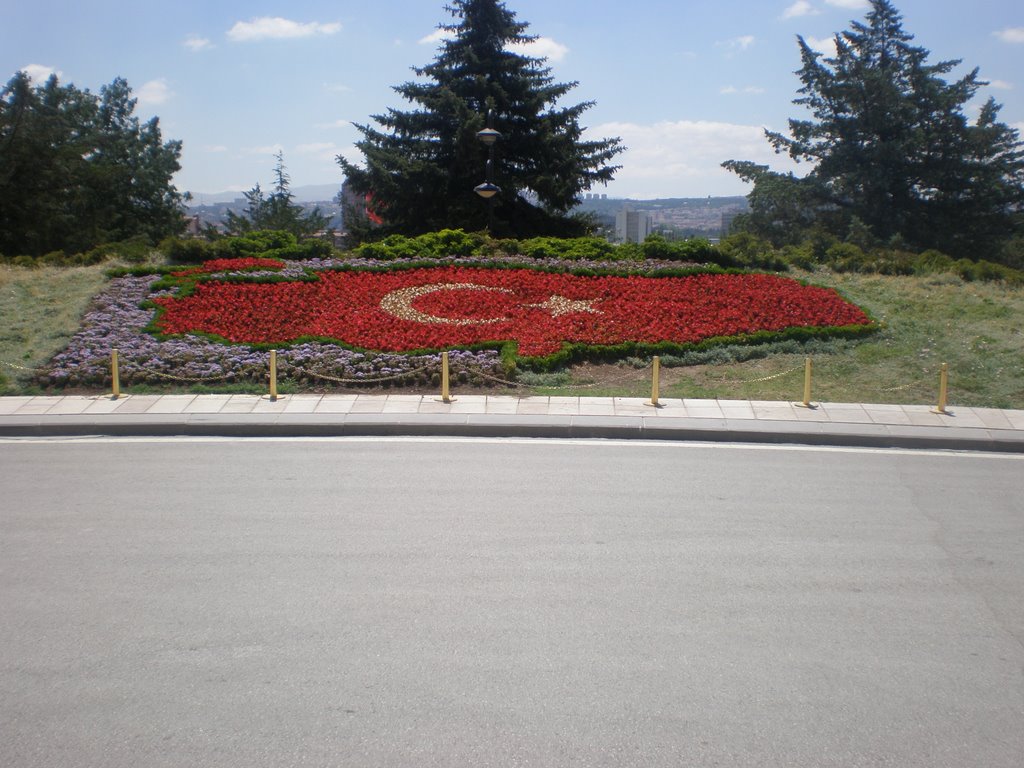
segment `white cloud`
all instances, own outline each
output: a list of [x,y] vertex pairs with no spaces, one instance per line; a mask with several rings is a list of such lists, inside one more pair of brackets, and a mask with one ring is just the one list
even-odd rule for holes
[[746,94],[751,95],[761,94],[765,92],[763,88],[752,86],[746,86],[742,88],[738,88],[734,86],[730,85],[721,88],[719,92],[724,95]]
[[347,85],[338,83],[324,83],[323,88],[329,92],[342,93],[352,92],[353,88]]
[[452,37],[451,33],[444,29],[439,28],[432,33],[420,39],[418,42],[425,45],[439,43]]
[[555,62],[561,61],[565,58],[569,51],[568,47],[550,38],[544,37],[539,37],[529,43],[509,45],[508,50],[520,55],[544,59]]
[[165,103],[174,95],[171,91],[165,79],[159,79],[150,81],[144,84],[137,90],[135,94],[140,105],[157,105]]
[[1021,136],[1024,136],[1024,122],[1011,123],[1010,126],[1018,131]]
[[742,35],[722,42],[716,43],[716,45],[734,50],[744,51],[751,47],[755,42],[755,37],[752,35]]
[[354,125],[351,121],[344,119],[340,119],[326,123],[317,123],[313,126],[318,129],[341,128],[347,128]]
[[996,37],[1003,42],[1014,44],[1019,44],[1024,43],[1024,27],[1017,27],[1015,28],[1008,28],[991,33]]
[[1007,81],[997,79],[993,79],[988,81],[988,87],[995,89],[1002,90],[1011,90],[1014,88],[1013,84]]
[[812,6],[807,0],[797,0],[791,6],[787,7],[782,16],[783,19],[793,18],[819,14],[820,11]]
[[209,39],[194,34],[187,37],[182,44],[183,45],[191,50],[196,52],[214,47],[212,43]]
[[208,145],[203,147],[203,151],[210,153],[223,153],[228,151],[227,147],[223,145]]
[[279,144],[274,144],[274,145],[251,147],[246,147],[241,150],[242,153],[248,155],[275,155],[283,151],[283,146]]
[[236,42],[250,42],[271,39],[294,39],[320,35],[330,35],[335,34],[341,30],[341,23],[322,23],[316,22],[302,23],[279,17],[259,17],[246,22],[238,22],[226,33],[229,39]]
[[343,147],[331,142],[318,142],[314,143],[302,144],[296,147],[296,153],[302,155],[309,155],[321,160],[333,162],[337,155],[342,152]]
[[834,36],[826,38],[816,38],[808,36],[803,39],[812,49],[821,53],[828,57],[833,58],[837,55],[836,41]]
[[869,5],[868,0],[825,0],[826,4],[836,7],[854,10],[866,9]]
[[33,83],[42,83],[49,79],[50,76],[56,74],[59,79],[63,77],[63,73],[55,68],[44,65],[36,64],[28,64],[20,69],[25,72]]
[[597,126],[587,133],[588,137],[620,136],[627,150],[615,159],[622,167],[613,183],[618,194],[639,199],[672,196],[735,195],[746,193],[750,188],[736,176],[719,166],[723,161],[731,159],[746,160],[769,165],[777,171],[809,170],[808,166],[798,166],[785,155],[776,155],[764,136],[763,127],[708,121],[677,121],[645,125],[630,123],[609,123]]

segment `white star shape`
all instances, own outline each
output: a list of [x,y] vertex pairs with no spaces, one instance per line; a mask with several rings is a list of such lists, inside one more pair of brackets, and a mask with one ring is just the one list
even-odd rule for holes
[[592,305],[600,299],[578,300],[574,300],[558,295],[554,295],[543,303],[527,305],[528,307],[544,309],[550,312],[553,318],[568,314],[577,313],[585,313],[600,314],[599,310],[595,309]]

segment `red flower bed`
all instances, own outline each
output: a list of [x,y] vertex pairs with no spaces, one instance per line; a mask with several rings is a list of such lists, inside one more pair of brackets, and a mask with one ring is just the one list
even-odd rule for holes
[[515,341],[522,356],[545,356],[558,352],[564,343],[606,346],[628,342],[689,344],[713,337],[733,337],[800,327],[824,328],[871,325],[865,313],[830,289],[807,286],[790,279],[764,274],[700,274],[687,277],[607,276],[590,277],[519,269],[492,269],[453,266],[388,272],[323,272],[318,281],[256,284],[201,282],[191,296],[156,298],[162,310],[154,327],[166,335],[201,332],[244,343],[286,343],[304,336],[332,338],[353,347],[395,352]]

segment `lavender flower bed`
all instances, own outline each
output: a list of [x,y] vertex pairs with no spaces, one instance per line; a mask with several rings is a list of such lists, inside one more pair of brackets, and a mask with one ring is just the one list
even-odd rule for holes
[[[115,278],[94,300],[77,333],[66,348],[49,361],[49,371],[38,378],[41,385],[56,387],[108,387],[112,350],[118,349],[120,383],[161,385],[205,383],[212,385],[234,382],[267,383],[270,353],[242,345],[219,343],[193,335],[162,342],[143,330],[152,320],[154,311],[140,308],[143,301],[161,293],[151,293],[150,287],[160,276]],[[326,388],[348,384],[435,385],[441,375],[440,355],[409,355],[357,352],[327,343],[305,343],[278,351],[279,376],[296,380],[302,386]],[[489,376],[501,376],[500,360],[497,351],[455,351],[449,355],[454,378],[463,383],[481,383],[480,371]]]

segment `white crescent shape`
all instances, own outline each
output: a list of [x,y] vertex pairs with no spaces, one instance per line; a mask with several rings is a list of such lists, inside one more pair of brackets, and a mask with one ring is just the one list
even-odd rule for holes
[[409,287],[396,290],[385,295],[380,302],[380,308],[386,313],[401,319],[428,324],[457,325],[475,325],[496,323],[509,319],[505,317],[489,319],[460,319],[440,317],[421,312],[411,306],[411,302],[416,298],[433,293],[448,290],[475,290],[514,293],[509,289],[465,283],[443,283]]

